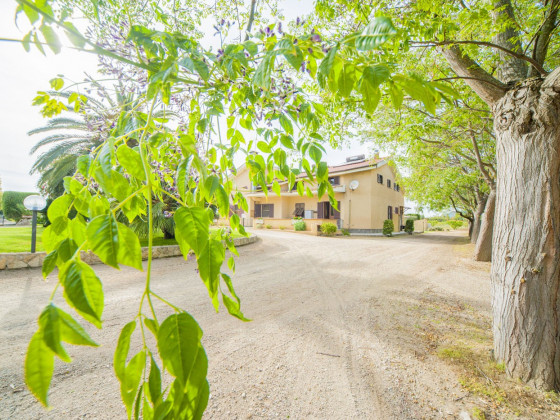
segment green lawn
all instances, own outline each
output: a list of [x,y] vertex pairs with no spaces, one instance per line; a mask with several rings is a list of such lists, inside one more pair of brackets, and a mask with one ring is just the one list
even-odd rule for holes
[[[26,226],[24,227],[0,227],[0,253],[21,252],[29,252],[31,247],[31,226]],[[44,251],[44,249],[41,240],[41,235],[44,228],[42,226],[37,228],[37,238],[36,251]]]
[[[29,252],[31,247],[31,229],[30,225],[25,227],[0,227],[0,253],[21,252]],[[153,242],[153,246],[170,245],[176,245],[177,243],[175,239],[164,239],[162,233],[156,233]],[[44,250],[41,240],[41,235],[44,229],[43,227],[37,227],[37,241],[36,250],[39,251],[45,251]],[[145,239],[140,241],[142,246],[147,246],[147,239]],[[234,238],[243,237],[235,232],[233,236]]]

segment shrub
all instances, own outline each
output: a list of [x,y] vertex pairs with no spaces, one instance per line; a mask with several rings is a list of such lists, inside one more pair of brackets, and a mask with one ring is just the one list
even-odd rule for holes
[[305,231],[306,229],[306,225],[305,221],[301,220],[299,220],[294,223],[294,229],[297,231]]
[[320,229],[323,234],[329,236],[331,236],[335,234],[337,230],[337,226],[333,223],[327,222],[320,225]]
[[448,220],[446,223],[453,229],[457,229],[463,226],[463,222],[460,220]]
[[409,234],[412,234],[414,231],[414,220],[410,219],[409,219],[405,221],[405,226],[404,230]]
[[383,224],[383,235],[388,236],[392,236],[392,234],[394,230],[394,224],[392,220],[388,219],[386,219]]
[[350,236],[350,232],[349,229],[343,228],[342,227],[341,232],[344,236]]
[[284,230],[287,228],[285,226],[281,225],[279,227],[280,230]]
[[268,229],[272,229],[273,226],[271,224],[267,224],[266,227]]
[[23,215],[29,215],[32,213],[26,209],[23,204],[24,199],[28,196],[36,193],[26,192],[5,191],[3,194],[2,203],[2,207],[5,218],[17,222],[21,219]]

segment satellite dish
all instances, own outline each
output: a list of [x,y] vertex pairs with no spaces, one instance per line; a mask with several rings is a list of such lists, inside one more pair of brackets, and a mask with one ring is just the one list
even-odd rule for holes
[[359,181],[357,180],[352,180],[349,185],[349,189],[352,191],[356,190],[357,189],[359,185]]

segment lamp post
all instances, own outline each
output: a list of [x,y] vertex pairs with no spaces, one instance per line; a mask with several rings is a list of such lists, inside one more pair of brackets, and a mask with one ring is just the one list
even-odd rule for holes
[[32,211],[32,234],[31,249],[31,253],[35,253],[36,247],[36,234],[37,216],[37,212],[45,208],[47,203],[45,198],[41,196],[37,195],[32,195],[25,198],[23,203],[25,208]]

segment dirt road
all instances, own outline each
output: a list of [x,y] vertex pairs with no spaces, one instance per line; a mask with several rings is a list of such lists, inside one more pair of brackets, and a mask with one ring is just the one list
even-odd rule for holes
[[[482,331],[487,327],[489,306],[489,264],[473,263],[463,249],[468,241],[459,234],[430,234],[389,238],[324,238],[286,232],[256,231],[261,239],[255,244],[241,248],[234,280],[244,313],[254,321],[244,324],[223,312],[215,313],[193,264],[178,258],[155,260],[153,285],[156,292],[192,313],[204,329],[204,342],[210,361],[209,376],[211,395],[206,417],[212,419],[388,419],[455,418],[464,410],[470,411],[478,399],[464,390],[450,364],[436,354],[429,334],[442,334],[430,331],[442,313],[466,314],[464,318]],[[104,283],[106,301],[103,330],[87,329],[101,347],[96,349],[69,346],[73,364],[57,363],[50,394],[51,412],[44,411],[25,389],[22,376],[22,366],[28,340],[36,327],[36,318],[47,301],[55,280],[42,282],[39,269],[0,272],[0,419],[110,419],[125,418],[112,368],[114,345],[122,326],[134,317],[143,287],[143,274],[132,270],[118,271],[97,265],[96,270]]]

